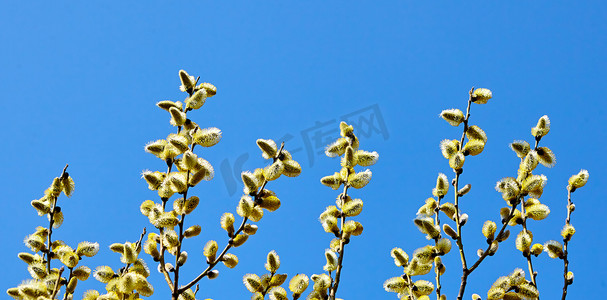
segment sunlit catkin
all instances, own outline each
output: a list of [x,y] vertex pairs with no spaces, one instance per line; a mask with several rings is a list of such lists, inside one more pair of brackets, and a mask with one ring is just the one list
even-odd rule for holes
[[278,149],[276,144],[273,140],[269,139],[258,139],[256,142],[258,146],[261,150],[262,151],[262,155],[265,159],[269,159],[275,157],[277,153]]
[[510,148],[516,153],[519,158],[524,158],[529,152],[531,150],[528,142],[520,140],[517,140],[510,144]]
[[462,111],[458,109],[446,109],[448,110],[443,110],[440,115],[440,117],[444,119],[446,121],[451,125],[453,126],[457,126],[463,122],[465,117]]
[[186,108],[186,109],[190,110],[193,109],[197,109],[201,108],[204,104],[206,100],[207,96],[207,93],[205,89],[201,89],[196,91],[193,95],[189,97],[185,100]]
[[440,147],[442,155],[447,159],[451,159],[459,150],[460,141],[456,140],[451,140],[445,139],[440,142]]
[[264,265],[266,269],[267,270],[272,273],[276,272],[280,266],[280,259],[276,251],[273,250],[268,253],[267,257],[267,261],[265,265]]
[[243,278],[243,282],[246,288],[252,293],[264,291],[259,276],[255,274],[246,274]]
[[456,154],[452,156],[449,160],[449,165],[452,169],[456,170],[460,170],[463,166],[465,161],[465,157],[463,153],[461,152],[457,152]]
[[394,262],[397,267],[404,267],[408,264],[409,258],[409,257],[405,251],[404,251],[400,248],[393,248],[390,253],[393,258],[394,258]]
[[547,115],[543,115],[538,121],[537,125],[531,129],[531,133],[534,137],[539,138],[540,138],[546,135],[550,130],[550,120]]
[[220,141],[222,137],[222,133],[220,129],[213,127],[209,127],[211,128],[200,129],[195,132],[192,137],[194,142],[198,145],[205,147],[211,147],[215,145]]
[[218,246],[217,242],[213,240],[209,240],[205,245],[203,250],[203,254],[206,258],[207,256],[207,261],[211,262],[215,260],[215,257],[218,250]]
[[367,185],[370,181],[372,176],[372,172],[371,171],[367,169],[367,170],[353,174],[351,174],[348,178],[348,184],[352,187],[358,189],[362,188]]
[[384,282],[383,286],[386,291],[391,292],[402,293],[408,286],[406,281],[401,277],[394,277],[389,279]]
[[574,227],[570,224],[566,224],[561,231],[561,235],[565,241],[569,241],[576,231]]
[[244,234],[238,234],[238,235],[234,237],[232,241],[232,245],[235,247],[238,247],[242,245],[247,241],[248,237],[248,235]]
[[546,167],[550,168],[554,166],[556,163],[556,159],[555,155],[549,148],[545,147],[540,147],[535,151],[537,151],[539,162]]
[[492,91],[486,88],[477,88],[472,92],[471,96],[471,100],[473,103],[480,104],[486,104],[488,100],[492,98]]
[[232,236],[235,230],[233,225],[235,221],[233,214],[229,213],[224,213],[221,218],[220,221],[220,227],[227,231],[228,235],[228,236]]
[[223,256],[222,261],[226,267],[227,266],[228,268],[232,268],[236,267],[239,261],[237,256],[233,254],[228,253]]
[[293,277],[289,283],[289,289],[294,295],[294,298],[296,299],[299,297],[295,297],[295,295],[301,295],[307,288],[309,284],[309,277],[304,274],[298,274]]
[[582,187],[587,183],[589,176],[589,172],[586,170],[582,169],[579,173],[570,177],[568,182],[570,187],[574,188],[578,188]]
[[495,223],[496,222],[490,221],[489,220],[485,222],[482,228],[482,232],[484,236],[485,236],[487,240],[492,240],[494,239],[494,235],[496,231],[497,227]]
[[437,179],[435,188],[432,190],[432,194],[437,197],[441,197],[446,195],[448,192],[449,188],[449,184],[448,179],[446,175],[440,172],[437,178]]
[[97,267],[93,275],[99,281],[103,283],[107,283],[113,278],[115,273],[114,272],[109,266],[101,266]]
[[563,248],[562,244],[557,241],[551,240],[547,241],[544,245],[544,251],[548,253],[548,255],[552,258],[562,258],[563,254]]

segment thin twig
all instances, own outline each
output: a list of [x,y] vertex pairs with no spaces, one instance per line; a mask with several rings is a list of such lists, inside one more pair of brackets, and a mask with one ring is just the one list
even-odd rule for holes
[[58,277],[57,277],[53,291],[51,295],[51,299],[56,299],[53,297],[55,297],[59,290],[60,286],[60,282],[61,276],[64,270],[64,269],[63,265],[59,270]]
[[[437,296],[437,300],[439,300],[441,295],[440,271],[439,267],[435,265],[436,271],[436,278],[435,276],[436,283],[436,287],[435,291]],[[443,197],[444,196],[439,196],[437,202],[437,206],[434,211],[435,213],[435,220],[436,226],[440,226],[440,220],[439,216],[440,208],[440,203]],[[439,230],[439,235],[434,239],[435,241],[435,246],[437,246],[438,242],[438,241],[441,237],[440,231]]]
[[[51,202],[52,200],[51,207],[49,213],[49,225],[47,237],[47,244],[48,246],[46,250],[47,270],[51,270],[52,246],[51,248],[52,241],[51,237],[52,235],[52,231],[54,223],[54,214],[56,206],[58,201],[58,197],[51,196]],[[70,164],[66,164],[62,171],[61,175],[58,177],[61,179],[66,177],[68,173],[66,171],[69,165]]]
[[[329,300],[335,300],[337,290],[340,282],[340,278],[342,267],[344,253],[345,249],[344,229],[345,219],[346,217],[342,210],[341,215],[340,238],[340,245],[338,263],[335,275],[335,279],[332,286],[330,287],[330,291]],[[350,186],[346,183],[344,187],[343,191],[340,197],[341,204],[341,208],[343,209],[347,195],[347,191]]]
[[[461,168],[460,170],[454,170],[455,174],[455,178],[453,184],[454,188],[455,200],[455,220],[457,227],[457,238],[456,243],[459,249],[460,256],[462,263],[462,274],[460,287],[457,299],[460,300],[464,297],[463,296],[467,282],[468,270],[464,249],[461,233],[461,227],[462,227],[459,216],[459,195],[458,193],[459,177],[462,172]],[[465,138],[468,127],[468,122],[470,115],[470,111],[472,100],[472,95],[475,87],[472,87],[469,92],[469,97],[467,105],[466,114],[464,121],[464,128],[458,149],[461,151]]]
[[[562,300],[566,300],[568,286],[572,283],[567,279],[569,260],[568,262],[568,239],[564,238],[563,254],[564,272],[564,282],[562,296]],[[570,225],[571,214],[573,211],[573,203],[571,199],[572,188],[568,188],[568,192],[567,201],[568,199],[567,212],[566,225]]]
[[[178,289],[178,294],[180,294],[194,285],[209,274],[218,263],[222,261],[224,256],[233,246],[232,242],[234,237],[235,237],[243,231],[246,224],[249,219],[248,217],[244,217],[241,224],[233,235],[230,240],[216,259],[208,264],[207,268],[203,271],[195,278],[187,284],[183,286]],[[264,181],[258,191],[255,195],[254,206],[257,206],[257,203],[261,200],[261,196],[268,182],[265,178]],[[284,148],[285,143],[283,141],[280,148],[277,153],[276,157],[274,159],[274,163],[278,158]]]

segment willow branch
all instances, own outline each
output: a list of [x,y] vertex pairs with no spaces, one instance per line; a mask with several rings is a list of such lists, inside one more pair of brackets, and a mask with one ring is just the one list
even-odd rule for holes
[[[52,198],[51,208],[49,212],[49,225],[47,237],[47,244],[48,246],[46,250],[47,270],[51,270],[51,263],[50,263],[52,254],[51,243],[52,245],[52,240],[51,238],[53,229],[54,221],[54,214],[57,202],[58,201],[58,197],[52,196],[51,200]],[[69,175],[66,171],[69,165],[67,164],[66,164],[62,171],[62,172],[59,178],[64,178]]]
[[[468,275],[472,273],[489,254],[491,248],[491,244],[489,244],[489,245],[483,253],[477,260],[468,270]],[[496,238],[502,236],[504,232],[507,227],[510,220],[514,215],[515,210],[517,205],[513,205],[510,210],[508,218],[503,221],[503,223],[502,227],[499,232],[496,236]]]
[[55,299],[54,297],[56,296],[59,290],[60,286],[61,276],[64,270],[64,269],[63,265],[59,270],[58,276],[56,281],[55,284],[53,291],[51,295],[51,299]]
[[[222,261],[224,256],[233,246],[233,238],[242,232],[249,219],[248,217],[244,217],[239,227],[230,239],[226,246],[224,247],[223,251],[218,255],[214,261],[209,263],[206,269],[203,271],[195,278],[187,284],[178,289],[177,293],[180,294],[194,285],[209,274],[218,263]],[[265,178],[262,185],[259,189],[255,196],[254,207],[258,205],[261,200],[261,196],[268,182]],[[284,148],[284,142],[282,142],[280,148],[277,153],[276,157],[280,156],[281,153]],[[274,158],[274,162],[278,159]]]
[[[440,271],[439,267],[435,264],[436,274],[435,280],[436,282],[436,287],[435,291],[437,296],[437,300],[440,299],[441,294]],[[438,196],[437,206],[434,211],[435,213],[435,220],[436,226],[440,226],[440,220],[439,216],[440,208],[440,203],[443,197],[444,196]],[[438,242],[438,241],[441,237],[440,231],[439,230],[439,235],[434,239],[435,241],[435,246],[437,246]]]
[[[456,210],[455,215],[455,219],[457,227],[457,238],[456,243],[459,249],[460,256],[462,263],[462,274],[460,287],[457,299],[460,300],[464,297],[463,296],[467,282],[468,270],[464,249],[461,233],[461,224],[459,214],[459,194],[458,192],[459,178],[462,171],[461,169],[459,170],[454,170],[455,174],[455,178],[453,183],[454,189],[455,198],[454,203]],[[466,114],[464,121],[464,128],[460,142],[458,151],[462,149],[468,127],[468,122],[470,115],[470,111],[472,100],[472,95],[475,88],[471,88],[469,92],[469,97],[467,105]]]
[[[337,290],[340,282],[340,278],[342,267],[344,252],[345,248],[344,227],[346,217],[342,210],[341,218],[340,237],[340,245],[338,263],[335,275],[335,279],[330,289],[330,293],[329,298],[331,300],[335,300]],[[350,186],[346,183],[340,198],[341,203],[341,207],[343,208],[347,195],[347,191]]]
[[[569,260],[568,262],[568,239],[564,238],[563,254],[564,272],[563,274],[564,278],[564,282],[562,296],[562,300],[566,300],[568,286],[572,283],[567,279]],[[567,198],[568,202],[566,224],[570,225],[571,214],[573,211],[574,206],[571,197],[572,189],[568,187],[568,194]]]

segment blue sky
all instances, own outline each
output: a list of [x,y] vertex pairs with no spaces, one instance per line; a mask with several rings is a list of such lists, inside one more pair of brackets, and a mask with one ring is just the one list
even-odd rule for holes
[[[185,245],[191,257],[182,275],[189,280],[206,265],[198,256],[206,240],[213,239],[225,246],[225,236],[218,224],[221,213],[234,211],[241,192],[238,171],[265,166],[255,142],[256,138],[284,139],[304,169],[300,178],[282,178],[269,186],[283,200],[281,209],[265,216],[256,235],[235,252],[241,263],[233,271],[221,266],[219,279],[202,281],[200,298],[241,299],[250,297],[240,280],[245,273],[263,273],[266,253],[275,248],[284,262],[280,270],[291,275],[321,273],[329,237],[316,219],[338,194],[319,183],[319,179],[340,169],[338,161],[317,153],[323,148],[313,137],[330,138],[342,118],[360,122],[361,149],[380,152],[380,161],[373,167],[373,181],[364,189],[351,192],[365,201],[365,209],[358,218],[366,231],[347,246],[344,272],[337,296],[347,299],[396,299],[381,288],[385,279],[402,274],[393,264],[388,251],[397,245],[409,253],[428,243],[411,222],[418,208],[430,194],[439,171],[453,176],[437,145],[444,138],[459,138],[462,129],[451,127],[437,116],[445,108],[464,108],[470,86],[491,88],[494,98],[486,105],[472,107],[471,123],[482,127],[490,138],[483,154],[467,160],[462,180],[474,187],[462,200],[462,210],[471,216],[463,231],[468,257],[474,257],[477,248],[486,246],[479,230],[486,219],[499,220],[498,210],[505,204],[493,186],[502,177],[515,176],[519,160],[507,146],[515,139],[532,140],[530,129],[544,113],[550,117],[553,130],[540,142],[554,151],[558,160],[554,169],[539,168],[549,179],[542,201],[552,209],[546,220],[529,224],[537,243],[557,238],[564,222],[567,178],[584,167],[591,173],[589,184],[573,194],[577,208],[571,220],[578,230],[570,246],[571,269],[576,275],[569,298],[596,298],[607,290],[601,271],[607,266],[599,250],[607,246],[599,221],[607,208],[599,188],[605,185],[605,105],[607,5],[599,0],[573,4],[567,1],[502,2],[488,1],[449,2],[375,1],[259,1],[168,3],[160,0],[143,3],[110,1],[81,3],[28,1],[3,4],[0,13],[0,87],[2,91],[0,131],[4,215],[0,220],[4,244],[1,250],[5,270],[0,276],[3,291],[30,277],[16,253],[27,251],[21,240],[46,221],[28,205],[42,193],[67,162],[76,184],[75,196],[59,200],[67,220],[53,235],[74,246],[81,240],[98,241],[102,249],[97,257],[83,262],[90,267],[101,265],[120,266],[119,257],[107,248],[111,243],[137,240],[143,226],[151,227],[137,207],[146,199],[158,200],[139,176],[143,169],[163,170],[163,162],[143,151],[143,145],[174,132],[166,113],[153,105],[160,100],[183,100],[177,73],[180,68],[218,86],[218,94],[190,116],[203,127],[215,126],[223,130],[223,139],[216,147],[196,150],[216,168],[216,178],[193,189],[203,205],[188,221],[202,225],[203,234]],[[466,297],[474,291],[484,296],[495,279],[527,264],[510,239],[470,277]],[[562,262],[543,255],[534,260],[542,299],[557,299],[562,285]],[[443,278],[443,291],[454,299],[462,272],[456,251],[445,257],[447,272]],[[168,290],[159,273],[154,273],[155,299],[167,298]],[[103,284],[91,279],[78,285],[78,297],[87,289],[103,289]]]

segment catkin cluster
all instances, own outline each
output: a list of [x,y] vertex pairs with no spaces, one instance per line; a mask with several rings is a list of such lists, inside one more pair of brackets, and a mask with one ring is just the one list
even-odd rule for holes
[[[147,233],[145,227],[138,241],[112,244],[110,250],[119,254],[122,267],[114,269],[106,265],[97,267],[92,276],[105,285],[106,293],[90,290],[84,293],[84,300],[121,300],[152,296],[154,289],[148,280],[151,272],[139,254],[142,250],[152,257],[170,289],[172,300],[195,300],[199,289],[198,282],[205,277],[213,279],[220,275],[216,267],[220,262],[230,269],[236,267],[240,259],[229,250],[243,245],[259,228],[248,221],[259,222],[266,212],[276,211],[282,204],[276,193],[266,188],[267,184],[281,176],[296,177],[301,173],[301,166],[284,147],[284,142],[279,146],[272,139],[260,139],[256,142],[268,164],[263,168],[242,172],[243,194],[237,204],[236,214],[242,218],[239,226],[233,213],[225,212],[219,220],[220,227],[226,231],[227,241],[222,250],[216,240],[207,240],[202,253],[206,260],[206,268],[196,277],[184,284],[179,271],[188,261],[188,253],[182,249],[183,242],[202,233],[201,225],[186,226],[185,219],[199,206],[201,198],[189,194],[191,188],[214,177],[214,166],[194,152],[195,147],[212,147],[221,140],[222,132],[216,127],[203,128],[191,120],[187,113],[201,108],[218,91],[213,84],[203,83],[183,70],[178,72],[181,82],[180,91],[187,93],[184,102],[165,100],[156,105],[167,112],[176,132],[146,145],[145,150],[163,161],[167,171],[142,171],[149,189],[157,192],[159,200],[146,200],[141,203],[140,211],[158,231]],[[573,283],[573,273],[569,271],[568,246],[576,230],[571,223],[571,215],[575,209],[571,194],[588,183],[589,173],[585,169],[570,177],[567,188],[567,216],[561,232],[562,242],[551,240],[544,243],[535,243],[527,220],[542,221],[550,215],[550,208],[540,200],[548,178],[535,170],[540,165],[554,167],[556,160],[554,152],[538,143],[550,132],[550,119],[543,115],[531,130],[535,146],[525,141],[515,140],[510,146],[520,160],[516,177],[505,177],[498,181],[495,188],[501,195],[507,206],[500,209],[501,225],[488,219],[480,229],[488,246],[477,250],[478,258],[473,262],[466,257],[462,230],[469,216],[461,210],[459,199],[471,191],[471,184],[459,186],[466,159],[482,153],[487,142],[487,134],[478,126],[469,124],[471,104],[486,104],[492,97],[492,92],[486,88],[470,89],[466,112],[456,109],[443,110],[439,116],[453,126],[463,125],[462,138],[441,140],[439,149],[453,172],[452,179],[440,172],[431,193],[419,209],[413,223],[431,243],[413,251],[411,257],[400,247],[390,250],[395,265],[403,269],[403,274],[385,281],[384,288],[405,300],[427,300],[434,291],[437,300],[446,300],[447,296],[441,293],[441,277],[447,272],[441,258],[451,252],[453,240],[456,244],[462,264],[462,275],[457,300],[463,298],[469,275],[488,257],[496,254],[501,243],[510,237],[508,226],[521,228],[513,243],[526,260],[530,279],[525,278],[525,271],[517,268],[510,275],[499,277],[487,292],[487,300],[539,299],[540,295],[532,258],[546,252],[549,257],[562,260],[564,267],[562,300],[566,298],[568,286]],[[349,188],[361,189],[370,182],[372,175],[370,169],[356,170],[356,166],[367,167],[377,163],[378,153],[361,150],[353,126],[340,122],[340,138],[327,146],[325,153],[330,157],[340,157],[340,170],[322,178],[321,183],[335,190],[342,188],[335,205],[328,206],[320,215],[319,220],[325,232],[334,236],[325,252],[324,273],[311,275],[297,274],[291,279],[288,286],[293,300],[299,299],[312,283],[312,288],[306,300],[335,300],[343,267],[344,252],[352,237],[362,235],[363,225],[351,219],[362,213],[363,201],[348,195]],[[98,243],[80,242],[75,250],[62,241],[52,239],[53,230],[63,223],[63,213],[57,203],[61,192],[70,198],[75,184],[66,171],[67,166],[40,198],[30,202],[40,216],[48,216],[48,227],[39,226],[34,233],[25,238],[24,243],[34,253],[19,253],[19,258],[25,262],[32,277],[6,292],[15,299],[51,300],[62,294],[64,300],[72,299],[78,282],[88,279],[92,269],[79,264],[86,257],[93,257],[99,250]],[[267,254],[266,275],[246,274],[242,281],[254,300],[288,300],[287,291],[282,287],[289,275],[278,273],[280,258],[274,250]],[[434,282],[414,277],[429,274],[434,269]],[[453,186],[453,202],[443,201]],[[441,223],[441,215],[445,216],[453,224]],[[64,266],[57,268],[51,264],[56,259]],[[482,300],[481,296],[473,293],[472,300]],[[69,274],[62,277],[67,267]],[[172,206],[167,206],[172,197]]]
[[[243,245],[258,229],[257,225],[246,223],[250,220],[254,222],[260,221],[265,210],[274,211],[280,207],[280,201],[274,192],[265,188],[268,182],[278,179],[282,175],[293,177],[300,175],[301,168],[282,144],[279,149],[273,140],[257,139],[257,145],[262,151],[262,157],[272,161],[267,167],[241,173],[244,186],[244,194],[237,205],[236,213],[244,219],[239,227],[234,227],[235,219],[233,214],[225,212],[220,220],[220,226],[227,232],[228,240],[223,251],[219,251],[219,244],[214,240],[207,241],[202,254],[206,257],[207,267],[198,276],[185,285],[180,284],[179,270],[187,261],[189,254],[181,249],[184,240],[201,234],[201,225],[185,226],[185,218],[198,207],[200,200],[198,196],[188,196],[189,190],[203,180],[210,181],[214,175],[213,167],[209,162],[194,153],[195,146],[212,147],[220,141],[222,134],[218,128],[202,128],[188,117],[188,112],[201,108],[207,99],[216,94],[216,89],[211,83],[202,83],[182,70],[179,73],[182,84],[180,90],[188,94],[184,102],[160,101],[156,105],[170,114],[170,123],[177,128],[177,133],[168,134],[167,138],[151,142],[145,147],[146,151],[165,161],[168,171],[143,171],[143,177],[148,184],[149,189],[157,191],[161,201],[146,200],[142,203],[140,209],[154,227],[158,229],[158,233],[149,233],[143,247],[144,251],[159,263],[159,270],[163,275],[171,290],[173,299],[194,300],[196,292],[191,289],[199,280],[205,277],[212,279],[217,277],[219,273],[214,267],[220,262],[229,268],[234,268],[239,262],[237,255],[228,252],[231,248]],[[176,194],[172,207],[167,207],[167,203]],[[168,253],[174,257],[174,262],[168,262],[167,257]]]
[[[323,177],[321,183],[336,190],[343,186],[343,192],[337,197],[336,204],[326,208],[319,219],[325,231],[335,236],[325,251],[326,263],[323,268],[327,273],[314,274],[309,278],[304,274],[298,274],[290,281],[289,288],[292,293],[292,300],[298,299],[307,288],[310,278],[313,282],[313,288],[306,299],[314,300],[335,299],[339,283],[342,266],[345,245],[349,243],[352,236],[362,235],[363,227],[361,223],[351,220],[345,221],[349,217],[354,217],[362,213],[363,203],[361,199],[353,199],[347,194],[350,187],[358,189],[362,188],[370,182],[372,172],[367,169],[363,171],[356,172],[354,167],[359,166],[366,167],[375,164],[379,158],[377,152],[370,152],[359,149],[359,141],[354,132],[353,126],[341,121],[340,126],[340,138],[327,146],[325,153],[330,157],[341,157],[341,170],[332,175]],[[253,293],[251,300],[263,300],[267,294],[272,300],[279,299],[288,299],[286,290],[280,286],[287,278],[287,274],[275,274],[279,264],[273,263],[279,261],[277,253],[273,251],[268,254],[268,262],[265,268],[271,272],[260,277],[255,274],[248,274],[244,276],[243,281],[248,290]]]
[[[259,276],[256,274],[246,274],[243,278],[243,282],[246,288],[253,294],[251,298],[253,300],[263,300],[267,294],[271,300],[286,300],[288,299],[286,290],[281,286],[286,280],[288,276],[287,274],[278,274],[277,271],[280,266],[280,259],[277,253],[273,250],[267,254],[267,260],[265,267],[269,273]],[[301,295],[307,288],[309,284],[309,278],[304,274],[298,274],[292,278],[289,284],[289,288],[292,293],[292,299],[294,300],[299,299]]]
[[[22,252],[18,254],[19,258],[27,264],[27,269],[33,278],[22,282],[19,286],[7,289],[7,294],[15,299],[31,299],[42,300],[53,299],[60,294],[63,287],[63,299],[72,299],[78,282],[87,280],[92,272],[90,268],[80,264],[84,258],[96,255],[99,249],[99,244],[85,241],[78,244],[75,250],[61,240],[52,240],[53,229],[59,228],[64,221],[64,216],[57,202],[61,193],[70,198],[74,190],[74,181],[66,171],[67,165],[60,176],[55,178],[49,188],[45,190],[44,195],[39,199],[31,201],[31,205],[35,208],[39,216],[46,216],[49,222],[48,227],[38,226],[35,232],[25,238],[24,243],[33,253]],[[57,260],[63,265],[59,268],[53,265],[53,260]],[[69,271],[68,275],[62,277],[65,267]]]
[[140,296],[147,297],[151,296],[154,291],[153,287],[147,279],[150,275],[150,271],[147,265],[143,259],[138,257],[141,251],[141,240],[145,234],[145,230],[141,236],[139,241],[136,242],[114,243],[109,247],[111,251],[121,254],[120,261],[125,266],[115,270],[106,265],[97,267],[94,273],[94,277],[99,281],[106,284],[106,294],[101,294],[95,290],[89,290],[83,295],[83,300],[102,300],[131,299],[140,299]]
[[[441,153],[449,162],[449,167],[454,171],[454,176],[451,180],[444,174],[439,174],[435,188],[431,191],[434,197],[428,198],[418,211],[414,223],[427,239],[434,240],[434,245],[429,245],[415,250],[412,260],[401,248],[395,248],[390,252],[396,265],[404,268],[404,274],[387,280],[383,287],[388,291],[398,293],[399,299],[429,299],[429,294],[435,289],[437,299],[447,299],[446,295],[441,294],[440,276],[447,270],[442,263],[441,256],[447,254],[451,248],[451,241],[443,237],[443,233],[454,241],[458,247],[462,264],[462,279],[457,299],[462,299],[466,286],[468,277],[482,262],[486,257],[495,255],[501,243],[507,240],[510,235],[507,226],[522,226],[515,240],[515,248],[520,251],[526,260],[530,275],[530,280],[526,280],[524,271],[517,269],[509,276],[501,277],[496,281],[487,293],[487,299],[540,299],[536,281],[537,273],[533,267],[532,256],[537,256],[546,251],[550,257],[563,259],[565,267],[564,276],[563,299],[565,299],[567,286],[573,282],[573,273],[568,271],[567,243],[576,231],[570,223],[570,214],[575,208],[571,200],[571,192],[587,184],[588,172],[584,170],[569,179],[568,213],[566,224],[561,232],[564,244],[554,241],[533,244],[533,235],[527,224],[527,220],[544,220],[550,213],[549,207],[539,201],[548,178],[544,175],[533,173],[539,164],[549,167],[554,167],[556,160],[554,153],[547,147],[539,147],[539,142],[550,130],[550,119],[546,116],[541,117],[536,126],[530,129],[535,141],[533,149],[527,141],[515,141],[509,145],[520,159],[517,177],[505,177],[497,182],[496,189],[509,206],[500,209],[501,230],[495,222],[488,220],[484,223],[481,231],[487,242],[486,249],[477,249],[478,259],[473,263],[467,260],[463,242],[462,227],[467,223],[468,215],[460,211],[459,199],[471,190],[471,185],[467,184],[460,188],[459,185],[466,157],[481,154],[488,139],[485,132],[476,125],[469,125],[471,103],[484,104],[493,97],[490,90],[482,88],[470,91],[466,114],[458,109],[446,109],[439,115],[452,126],[463,124],[463,133],[461,139],[445,139],[440,144]],[[433,266],[436,274],[434,284],[425,280],[413,281],[412,277],[429,273]],[[454,202],[440,202],[449,190],[449,184],[454,187]],[[443,212],[446,217],[455,222],[454,227],[447,224],[440,225],[439,212]],[[482,299],[475,293],[472,298],[476,300]]]

